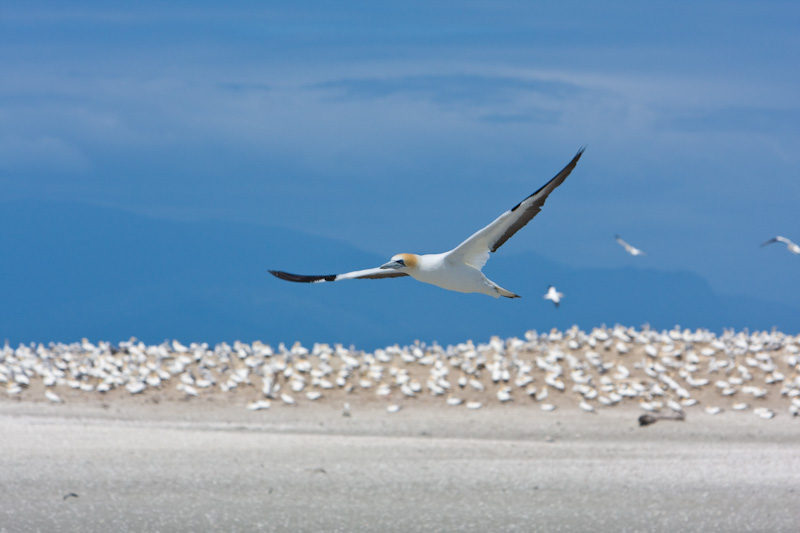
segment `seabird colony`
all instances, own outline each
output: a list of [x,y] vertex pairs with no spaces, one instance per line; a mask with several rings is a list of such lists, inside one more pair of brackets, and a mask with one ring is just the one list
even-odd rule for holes
[[251,410],[269,409],[273,403],[288,406],[324,401],[351,402],[359,397],[386,403],[389,413],[418,402],[439,402],[444,406],[478,409],[486,405],[511,403],[536,406],[545,411],[575,405],[592,414],[621,405],[633,405],[651,413],[719,413],[724,411],[749,412],[766,419],[782,414],[800,415],[800,337],[774,331],[749,333],[727,330],[720,336],[708,331],[637,329],[619,326],[582,331],[577,326],[565,331],[527,332],[523,338],[492,339],[478,345],[470,341],[446,347],[418,343],[403,347],[396,345],[370,352],[318,343],[309,349],[299,344],[274,348],[261,342],[184,345],[175,341],[150,346],[134,339],[114,345],[106,342],[32,344],[0,349],[0,381],[8,397],[59,403],[83,397],[119,398],[124,396],[171,395],[188,399],[210,395],[227,396]]

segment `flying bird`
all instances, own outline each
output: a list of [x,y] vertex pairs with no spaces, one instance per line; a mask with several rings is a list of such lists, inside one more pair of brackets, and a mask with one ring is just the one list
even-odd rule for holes
[[432,284],[441,288],[462,293],[479,293],[496,297],[519,298],[519,296],[499,286],[484,275],[481,270],[489,258],[490,252],[494,252],[538,214],[549,194],[565,181],[576,165],[584,151],[582,147],[571,161],[554,177],[538,190],[504,213],[491,223],[468,238],[455,248],[445,253],[420,255],[409,253],[402,253],[393,256],[390,261],[379,267],[340,274],[322,275],[301,275],[272,270],[268,272],[281,279],[296,282],[313,283],[328,282],[349,279],[377,279],[409,276],[421,282]]
[[619,235],[615,235],[616,240],[627,252],[633,256],[646,255],[645,252],[631,245],[622,239]]
[[554,304],[558,309],[560,301],[564,296],[564,293],[558,292],[554,286],[550,285],[547,293],[542,297],[547,300],[551,300]]
[[788,250],[795,254],[800,254],[800,245],[796,244],[787,238],[781,236],[777,236],[761,244],[762,248],[763,247],[776,242],[780,242],[786,244]]

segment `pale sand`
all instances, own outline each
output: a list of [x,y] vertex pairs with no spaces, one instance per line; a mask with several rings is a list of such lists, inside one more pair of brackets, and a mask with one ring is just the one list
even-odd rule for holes
[[339,402],[289,407],[275,404],[268,411],[246,412],[243,400],[151,401],[131,396],[102,404],[97,400],[56,405],[30,401],[0,400],[0,531],[605,531],[796,531],[800,520],[800,420],[781,413],[771,421],[727,411],[715,417],[691,410],[685,422],[662,421],[643,428],[635,422],[642,410],[621,407],[590,414],[566,407],[547,414],[534,405],[490,405],[476,412],[427,402],[405,403],[402,412],[387,414],[384,403],[353,400],[351,417],[343,417]]

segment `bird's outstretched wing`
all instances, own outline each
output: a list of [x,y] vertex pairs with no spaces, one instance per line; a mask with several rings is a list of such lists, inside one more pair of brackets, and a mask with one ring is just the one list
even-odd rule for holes
[[315,283],[328,282],[349,279],[378,279],[407,276],[406,273],[377,268],[368,269],[341,274],[323,275],[301,275],[289,273],[281,271],[269,270],[270,273],[279,278],[288,281],[306,283]]
[[538,190],[526,198],[510,210],[503,213],[491,223],[471,236],[450,252],[451,257],[458,258],[478,269],[482,268],[488,259],[490,252],[494,252],[519,230],[538,214],[550,193],[558,187],[569,175],[575,167],[585,148],[581,148],[571,161],[554,177]]
[[615,239],[626,251],[632,255],[636,256],[641,255],[647,255],[645,252],[631,245],[622,239],[619,235],[615,235]]
[[631,251],[633,247],[628,243],[622,239],[619,235],[615,235],[615,239],[626,251],[631,252]]
[[783,237],[779,236],[777,236],[773,238],[768,240],[761,244],[762,247],[774,243],[779,242],[786,243],[787,239]]

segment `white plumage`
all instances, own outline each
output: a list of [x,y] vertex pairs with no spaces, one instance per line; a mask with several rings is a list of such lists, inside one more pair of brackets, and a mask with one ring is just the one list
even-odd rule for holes
[[45,389],[44,395],[50,402],[55,403],[64,403],[62,398],[59,396],[54,392],[49,389]]
[[559,307],[560,302],[564,295],[563,293],[557,291],[555,287],[551,285],[548,289],[547,293],[542,297],[547,300],[551,300],[555,306],[555,307]]
[[308,276],[272,270],[268,271],[280,279],[296,282],[314,283],[336,281],[347,279],[375,279],[410,276],[419,281],[435,285],[448,290],[465,293],[481,293],[496,297],[518,298],[519,296],[499,286],[484,276],[481,270],[487,261],[490,253],[495,251],[520,229],[526,225],[541,209],[550,193],[564,181],[574,168],[583,153],[582,148],[565,168],[547,183],[513,208],[505,212],[490,224],[475,233],[455,248],[445,253],[420,255],[407,253],[397,254],[391,260],[380,267],[341,274]]
[[773,243],[780,242],[785,244],[788,250],[792,253],[796,254],[800,254],[800,245],[797,244],[785,237],[777,236],[761,244],[762,248],[763,247]]
[[640,249],[636,248],[625,241],[618,235],[615,235],[615,239],[627,252],[633,256],[646,255],[646,253]]

